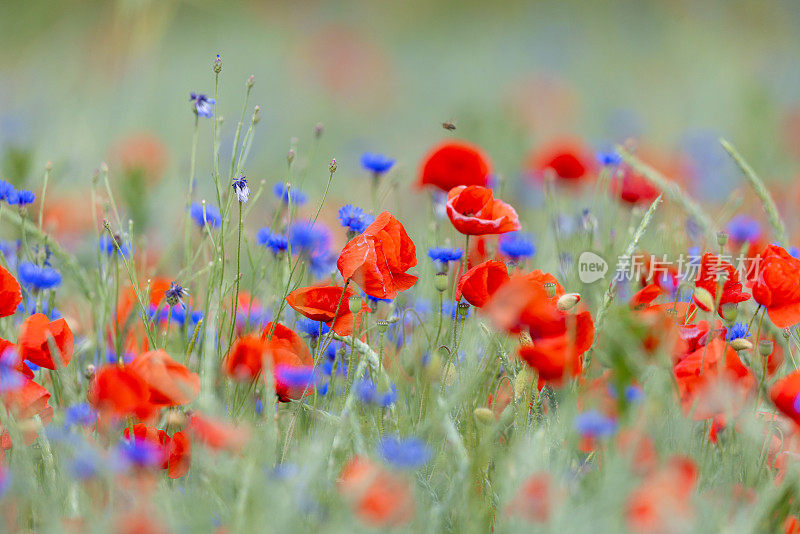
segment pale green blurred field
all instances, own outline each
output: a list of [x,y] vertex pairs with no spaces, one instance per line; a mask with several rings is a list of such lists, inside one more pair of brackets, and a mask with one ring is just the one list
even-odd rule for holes
[[[37,188],[45,161],[54,161],[56,189],[85,190],[98,163],[109,158],[109,146],[130,133],[148,131],[165,143],[169,154],[168,173],[153,195],[182,196],[188,171],[193,116],[188,105],[188,92],[213,92],[212,58],[219,52],[224,60],[219,109],[224,118],[223,154],[228,153],[249,74],[257,78],[251,102],[263,108],[247,170],[251,181],[283,182],[284,158],[295,137],[299,156],[307,157],[314,127],[320,121],[326,129],[305,189],[314,190],[326,180],[327,160],[335,156],[340,167],[332,192],[335,199],[368,200],[357,158],[364,151],[382,152],[399,159],[394,175],[401,184],[412,182],[424,149],[448,134],[440,127],[443,120],[456,119],[456,135],[482,144],[491,156],[498,174],[512,181],[519,176],[526,152],[554,136],[578,136],[598,149],[632,137],[671,156],[681,151],[699,161],[701,180],[689,189],[704,200],[721,201],[742,178],[715,141],[720,134],[732,140],[767,180],[791,181],[797,172],[800,137],[786,139],[791,116],[800,108],[800,9],[795,2],[530,2],[187,2],[130,0],[109,2],[7,2],[0,20],[0,146],[31,154],[27,173],[4,157],[3,175],[19,185],[32,175]],[[197,179],[200,193],[210,194],[210,122],[202,123]]]

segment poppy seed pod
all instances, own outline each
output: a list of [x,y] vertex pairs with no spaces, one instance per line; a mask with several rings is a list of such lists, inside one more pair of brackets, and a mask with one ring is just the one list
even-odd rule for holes
[[773,352],[774,346],[773,342],[770,340],[760,340],[758,344],[758,351],[761,356],[768,356]]
[[348,301],[349,309],[351,313],[358,313],[361,309],[361,298],[357,296],[351,296]]
[[729,237],[728,233],[724,231],[721,231],[716,233],[717,244],[721,247],[725,246],[727,244]]
[[580,294],[576,293],[568,293],[560,297],[557,302],[557,308],[561,311],[568,311],[574,307],[581,299]]
[[737,351],[746,350],[750,350],[753,348],[753,344],[748,340],[744,338],[737,338],[730,342],[730,346]]
[[446,291],[448,286],[448,277],[446,273],[440,272],[435,275],[435,287],[437,291],[442,292]]
[[380,334],[385,334],[388,329],[389,324],[388,321],[384,320],[380,320],[376,322],[376,323],[378,331]]
[[458,311],[461,317],[464,318],[468,315],[470,305],[468,303],[462,302],[458,304]]
[[556,284],[552,282],[547,282],[544,284],[544,288],[548,297],[551,298],[555,296],[556,292]]

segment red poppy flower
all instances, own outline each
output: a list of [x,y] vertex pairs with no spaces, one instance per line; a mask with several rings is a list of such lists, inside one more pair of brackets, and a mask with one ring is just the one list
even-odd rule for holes
[[565,182],[577,183],[593,170],[595,163],[591,153],[579,142],[572,140],[557,140],[538,150],[529,157],[528,168],[534,175],[539,176],[547,170],[552,170],[560,181]]
[[249,439],[250,434],[247,428],[234,425],[223,420],[212,418],[195,412],[191,419],[188,426],[188,430],[193,439],[202,443],[208,447],[215,450],[227,450],[233,452],[240,452]]
[[447,141],[434,146],[423,159],[419,176],[419,186],[432,185],[446,192],[457,186],[464,185],[470,185],[487,186],[491,165],[487,156],[478,146],[461,141]]
[[800,322],[800,260],[793,257],[782,247],[770,244],[760,256],[760,260],[755,267],[757,274],[752,285],[752,291],[755,301],[766,308],[767,313],[774,324],[780,328],[787,328]]
[[576,377],[582,372],[583,355],[592,345],[594,338],[594,325],[591,315],[587,310],[574,315],[565,316],[561,334],[545,337],[533,337],[533,343],[522,345],[519,350],[520,357],[529,365],[538,371],[540,380],[557,384],[561,382],[564,377]]
[[113,364],[102,367],[96,372],[91,384],[87,395],[89,403],[99,410],[120,417],[134,416],[143,420],[150,418],[157,409],[149,402],[150,392],[148,385],[135,371],[126,366],[120,366]]
[[612,183],[612,189],[615,193],[622,201],[632,205],[641,204],[650,204],[660,195],[660,190],[638,173],[626,165],[623,165],[615,179]]
[[313,387],[309,388],[307,384],[297,385],[287,379],[286,368],[313,368],[313,358],[306,344],[298,334],[284,325],[277,323],[271,339],[267,339],[272,326],[271,322],[265,326],[261,337],[265,342],[265,352],[272,366],[273,377],[276,393],[282,402],[298,398],[305,392],[313,392]]
[[[72,357],[74,341],[72,333],[65,320],[61,318],[51,322],[44,314],[39,313],[29,316],[23,323],[18,343],[18,349],[23,360],[27,360],[39,366],[54,370],[68,365]],[[51,341],[60,353],[54,358],[50,350]]]
[[257,377],[262,371],[266,349],[266,346],[262,338],[254,335],[247,335],[239,338],[235,341],[224,363],[224,368],[229,377],[240,380],[251,380]]
[[494,199],[492,190],[481,186],[459,186],[449,190],[446,208],[448,216],[456,230],[465,235],[476,235],[499,234],[518,230],[521,228],[517,214],[513,207],[498,199]]
[[[712,299],[716,299],[720,277],[725,274],[727,278],[721,288],[719,303],[720,315],[722,306],[730,303],[735,304],[748,300],[750,295],[742,291],[742,285],[739,279],[738,272],[734,266],[710,253],[705,253],[701,260],[700,270],[694,285],[708,292]],[[693,303],[705,311],[711,310],[696,294]]]
[[460,278],[458,283],[455,297],[457,302],[462,296],[469,303],[479,308],[483,307],[490,298],[501,285],[508,281],[509,276],[506,264],[502,262],[489,260],[474,267],[465,272]]
[[693,514],[693,510],[690,499],[695,488],[698,474],[696,465],[689,457],[673,457],[666,466],[647,477],[628,497],[626,511],[627,528],[636,533],[666,533],[687,531]]
[[[7,358],[13,358],[14,363],[13,368],[20,373],[26,378],[33,379],[35,375],[31,369],[26,365],[16,349],[15,344],[0,337],[0,356]],[[13,351],[13,355],[6,355],[6,351]]]
[[176,406],[190,403],[196,398],[199,392],[200,384],[199,376],[191,371],[185,366],[175,361],[163,350],[155,350],[138,355],[127,367],[137,373],[146,383],[150,391],[149,402],[157,406]]
[[[2,402],[21,430],[24,443],[28,445],[32,444],[38,435],[34,425],[30,424],[37,415],[40,419],[43,426],[50,424],[53,417],[53,409],[48,403],[51,395],[48,390],[34,381],[26,379],[22,386],[4,391],[0,395]],[[3,449],[10,449],[12,445],[10,434],[0,426],[2,433],[0,440]]]
[[[136,441],[142,440],[151,444],[160,454],[160,467],[167,470],[168,477],[173,479],[182,477],[187,473],[191,463],[191,443],[183,432],[175,432],[171,438],[163,430],[140,423],[133,425],[133,436]],[[123,435],[126,440],[131,440],[130,428],[124,428]]]
[[398,474],[393,473],[363,457],[353,457],[343,469],[338,480],[338,487],[340,492],[351,504],[355,512],[365,521],[375,526],[397,526],[405,524],[410,520],[414,512],[414,502],[409,481]]
[[413,242],[406,232],[402,224],[388,212],[383,212],[363,232],[345,245],[337,261],[337,266],[345,280],[351,280],[358,284],[365,293],[376,298],[390,299],[395,297],[397,293],[408,289],[416,283],[418,277],[405,272],[416,265],[416,250]]
[[[343,288],[335,285],[317,285],[298,289],[290,293],[286,299],[287,303],[300,314],[312,320],[323,322],[341,336],[348,336],[352,333],[354,316],[349,307],[349,299],[356,294],[355,290],[349,287],[343,292]],[[362,306],[355,319],[360,325],[364,312],[368,310],[366,303],[362,302]]]
[[6,317],[14,314],[22,299],[21,289],[19,283],[11,273],[0,265],[0,317]]
[[[563,332],[565,314],[559,311],[556,305],[557,299],[565,294],[564,289],[551,274],[536,270],[524,275],[518,274],[511,276],[507,282],[499,287],[484,306],[483,310],[492,320],[497,328],[513,333],[518,333],[529,328],[532,338],[556,336]],[[549,283],[554,284],[555,293],[551,298],[544,287]]]
[[770,397],[777,408],[796,423],[800,426],[800,403],[797,398],[800,398],[800,371],[794,371],[777,381],[772,387],[770,391]]
[[521,517],[532,523],[546,523],[550,518],[557,492],[555,491],[551,475],[544,472],[532,475],[527,478],[507,508],[507,513]]

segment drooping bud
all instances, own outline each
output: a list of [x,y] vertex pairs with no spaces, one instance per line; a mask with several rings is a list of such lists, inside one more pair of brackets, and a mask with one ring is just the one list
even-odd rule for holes
[[703,311],[711,311],[714,307],[714,297],[705,289],[701,287],[696,287],[694,290],[693,299],[696,305],[700,307]]
[[561,311],[568,311],[572,309],[581,299],[580,294],[576,293],[568,293],[563,295],[558,299],[557,304],[557,308]]
[[477,422],[483,425],[489,425],[493,424],[495,420],[493,411],[488,408],[482,407],[478,407],[473,412]]
[[744,338],[738,338],[731,341],[730,345],[733,349],[737,351],[746,350],[750,350],[753,348],[753,344],[748,340]]
[[723,317],[728,323],[733,323],[736,319],[738,315],[738,303],[726,303],[721,306],[721,309]]

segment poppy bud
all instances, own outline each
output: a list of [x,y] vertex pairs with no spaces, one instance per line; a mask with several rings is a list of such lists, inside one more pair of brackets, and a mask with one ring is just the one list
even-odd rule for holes
[[389,323],[385,320],[380,320],[376,322],[376,323],[379,334],[383,334],[387,331]]
[[771,354],[774,348],[772,340],[760,340],[758,344],[758,350],[760,355],[765,357]]
[[260,120],[260,109],[261,109],[259,105],[254,106],[254,111],[252,120],[253,124],[257,124]]
[[561,311],[568,311],[574,307],[581,299],[580,294],[576,293],[568,293],[563,295],[558,299],[557,304],[557,308]]
[[447,290],[448,285],[448,277],[446,273],[440,272],[435,275],[435,287],[439,292],[443,292]]
[[526,366],[521,368],[521,370],[517,374],[514,381],[514,396],[517,401],[524,395],[526,387],[530,382],[532,377],[530,372],[527,366]]
[[439,354],[439,351],[434,351],[429,357],[427,362],[424,367],[424,373],[427,379],[432,381],[437,380],[441,377],[442,369],[442,358]]
[[397,315],[393,315],[387,319],[387,322],[390,324],[394,324],[398,322],[399,322],[399,318]]
[[729,323],[733,323],[736,319],[738,315],[738,303],[726,303],[721,306],[722,315],[725,320]]
[[750,350],[753,348],[753,344],[748,340],[744,338],[737,338],[730,342],[730,346],[737,351],[746,350]]
[[693,299],[697,305],[706,311],[710,311],[714,306],[714,298],[709,291],[701,287],[696,287],[694,291]]
[[556,292],[556,287],[555,283],[551,282],[547,282],[544,284],[544,288],[548,297],[551,298],[555,296]]
[[357,296],[353,296],[349,298],[348,304],[350,312],[353,313],[358,313],[361,309],[361,298]]
[[84,373],[85,379],[89,379],[93,378],[94,375],[96,370],[95,365],[91,364],[88,364],[85,369]]
[[716,233],[716,237],[718,245],[721,247],[725,246],[727,244],[729,236],[727,232],[721,231]]
[[473,412],[477,422],[481,424],[486,426],[491,425],[494,421],[494,416],[493,412],[489,409],[484,407],[478,407]]
[[469,311],[469,304],[464,302],[462,302],[458,304],[458,311],[462,319],[466,317]]

